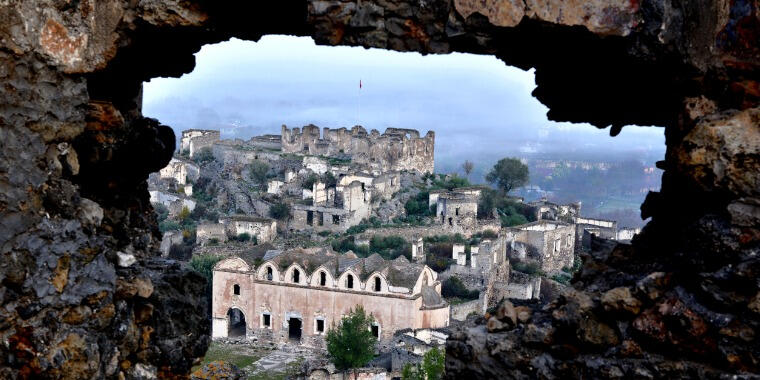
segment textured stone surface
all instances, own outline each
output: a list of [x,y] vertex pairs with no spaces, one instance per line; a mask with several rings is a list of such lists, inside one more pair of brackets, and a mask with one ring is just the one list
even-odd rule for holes
[[190,376],[191,380],[241,380],[246,378],[245,373],[233,364],[222,361],[216,361],[209,363],[197,370]]
[[489,333],[482,318],[454,333],[447,347],[447,376],[580,378],[609,377],[714,377],[758,371],[760,352],[754,336],[760,325],[758,186],[759,20],[756,2],[734,0],[563,1],[555,0],[330,1],[218,2],[206,1],[33,0],[0,2],[0,219],[0,337],[0,378],[186,377],[193,359],[202,355],[208,341],[201,279],[173,262],[157,261],[158,235],[145,184],[147,174],[167,164],[175,144],[171,129],[141,114],[141,82],[156,76],[178,76],[194,69],[193,55],[202,45],[235,37],[254,40],[267,33],[310,35],[320,44],[351,45],[427,53],[469,52],[494,55],[513,66],[535,69],[537,87],[532,94],[549,107],[549,119],[609,126],[613,136],[626,124],[664,125],[668,144],[661,192],[649,194],[641,213],[653,219],[631,246],[614,246],[598,241],[573,282],[574,288],[545,306],[533,306],[528,321]]

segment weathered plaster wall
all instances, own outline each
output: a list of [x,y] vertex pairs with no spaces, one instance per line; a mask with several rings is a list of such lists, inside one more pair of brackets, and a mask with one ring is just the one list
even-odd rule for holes
[[[301,318],[303,323],[302,335],[304,339],[314,335],[322,335],[315,333],[316,318],[324,318],[327,329],[332,323],[336,323],[358,305],[362,305],[367,312],[373,315],[380,327],[381,339],[390,339],[397,330],[407,328],[429,328],[444,327],[448,325],[449,307],[426,310],[422,310],[422,298],[375,294],[357,281],[357,290],[337,289],[335,284],[330,288],[315,286],[307,286],[308,280],[302,271],[304,284],[274,283],[255,279],[253,275],[244,273],[232,273],[218,270],[214,272],[214,288],[212,316],[215,320],[225,319],[229,308],[236,307],[244,311],[247,323],[252,335],[256,334],[262,325],[261,314],[265,312],[270,313],[272,320],[271,330],[276,340],[285,342],[288,338],[287,317],[294,316]],[[239,296],[233,294],[233,284],[239,284],[241,288]],[[215,331],[215,336],[223,336]],[[292,278],[286,275],[286,279]]]

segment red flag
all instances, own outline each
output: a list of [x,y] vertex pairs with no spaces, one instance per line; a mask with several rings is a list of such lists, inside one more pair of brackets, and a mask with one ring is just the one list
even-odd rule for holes
[[360,90],[362,87],[362,83],[360,78],[359,86]]

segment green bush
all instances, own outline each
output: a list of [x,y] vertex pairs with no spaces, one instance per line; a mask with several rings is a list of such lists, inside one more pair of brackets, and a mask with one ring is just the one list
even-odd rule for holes
[[280,220],[288,218],[290,215],[290,209],[287,204],[283,202],[279,202],[272,205],[269,210],[269,214],[272,218]]
[[479,291],[475,290],[469,291],[459,278],[455,276],[451,276],[443,282],[441,292],[442,296],[447,298],[456,297],[469,300],[473,300],[479,298]]
[[325,184],[326,188],[332,188],[336,187],[337,183],[337,179],[335,177],[332,173],[328,171],[322,176],[321,181]]
[[531,275],[540,274],[540,269],[537,263],[531,262],[524,262],[516,261],[511,264],[513,270]]
[[167,219],[159,223],[159,230],[163,233],[167,232],[168,231],[180,230],[181,229],[179,223],[173,220],[171,220]]
[[218,213],[211,211],[205,206],[199,203],[190,214],[189,218],[195,221],[210,220],[214,221],[218,220]]
[[167,219],[169,212],[168,208],[162,204],[159,203],[154,205],[154,210],[157,216],[157,220],[159,223]]
[[318,235],[324,237],[326,237],[330,235],[332,233],[329,231],[322,231],[318,232]]
[[405,207],[406,213],[409,216],[415,215],[416,216],[428,216],[435,215],[435,209],[428,206],[429,195],[429,191],[420,191],[415,197],[411,198],[405,203]]
[[314,183],[316,183],[320,179],[318,175],[313,173],[312,173],[303,181],[302,186],[303,188],[308,190],[312,190]]
[[427,243],[454,243],[465,244],[467,241],[462,234],[457,233],[452,235],[436,235],[425,237],[424,240]]
[[491,189],[484,189],[481,193],[480,199],[478,203],[478,218],[483,219],[487,219],[492,217],[492,210],[496,209],[503,227],[518,225],[527,223],[535,220],[535,216],[531,207],[525,204],[517,202],[502,192]]
[[267,174],[270,170],[270,166],[265,162],[257,160],[255,160],[249,164],[248,167],[250,179],[256,183],[261,184],[265,183],[267,178]]
[[428,253],[426,256],[426,263],[429,267],[437,272],[443,272],[449,268],[453,261],[452,259],[441,257],[436,256],[433,254]]
[[552,276],[552,279],[555,281],[568,286],[572,277],[569,275],[565,273],[560,273]]
[[343,253],[349,251],[349,250],[356,251],[357,246],[355,245],[355,241],[353,236],[349,236],[342,239],[337,240],[333,240],[331,244],[332,248],[334,251]]
[[469,181],[465,178],[459,176],[455,174],[453,174],[447,179],[445,175],[439,173],[439,178],[433,178],[433,182],[430,188],[433,189],[443,189],[450,190],[461,187],[466,187],[471,185]]
[[248,233],[242,233],[237,235],[235,240],[242,242],[246,242],[251,240],[251,235]]
[[404,238],[397,236],[389,236],[383,237],[374,235],[370,241],[369,252],[373,253],[377,253],[382,257],[386,259],[394,259],[403,255],[409,260],[411,260],[411,245],[408,244]]

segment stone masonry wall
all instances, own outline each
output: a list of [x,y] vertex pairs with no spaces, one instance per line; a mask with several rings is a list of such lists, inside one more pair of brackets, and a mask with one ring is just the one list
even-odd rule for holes
[[413,170],[423,173],[432,173],[434,168],[434,147],[435,135],[433,131],[429,131],[426,136],[420,137],[418,131],[392,128],[388,128],[382,135],[374,129],[369,133],[360,126],[356,126],[349,130],[345,128],[336,129],[324,128],[321,135],[318,127],[312,125],[290,129],[282,125],[282,151],[286,153],[304,153],[328,156],[347,155],[351,157],[352,162],[368,166],[386,172],[390,171]]

